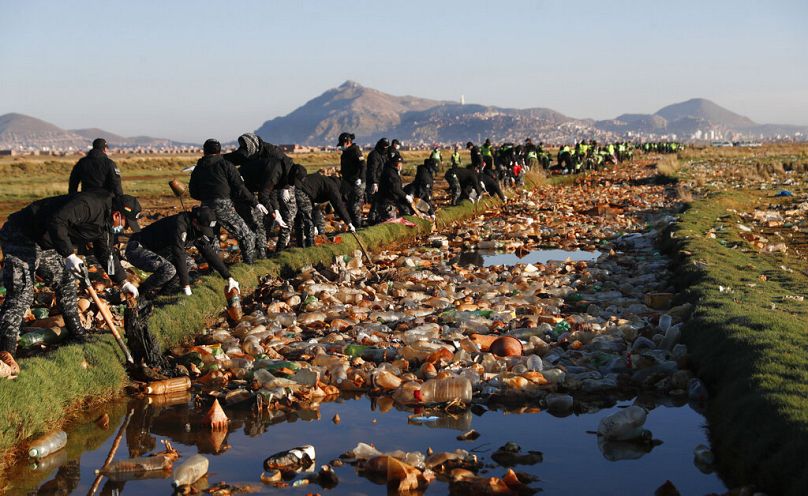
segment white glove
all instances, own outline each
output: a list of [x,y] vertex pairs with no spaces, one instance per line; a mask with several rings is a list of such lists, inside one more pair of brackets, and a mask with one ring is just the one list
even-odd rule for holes
[[284,221],[279,211],[275,210],[273,214],[273,217],[276,223],[282,228],[288,228],[288,226]]
[[268,210],[264,205],[259,203],[256,207],[261,213],[263,215],[268,215],[269,211]]
[[317,236],[319,233],[319,231],[317,227],[314,227],[313,230],[314,236]]
[[281,198],[284,202],[288,202],[290,198],[290,193],[288,189],[285,188],[281,190]]
[[375,183],[371,185],[370,192],[372,194],[376,194],[378,190],[378,184]]
[[230,277],[228,280],[227,290],[228,292],[232,290],[234,288],[240,291],[240,286],[238,282],[234,278]]
[[407,198],[408,203],[412,203],[414,198],[413,195],[406,195],[406,200]]
[[129,293],[132,297],[136,298],[139,296],[139,292],[137,288],[131,282],[127,281],[125,281],[121,287],[121,290],[125,293]]
[[348,226],[348,231],[349,231],[355,234],[356,230],[355,226],[351,223],[349,223]]
[[357,179],[355,182],[356,187],[357,186],[361,186],[362,182],[361,183],[361,179]]
[[65,258],[65,269],[72,273],[78,277],[83,277],[84,263],[82,259],[75,254],[72,254]]
[[190,296],[192,295],[192,291],[190,286],[184,286],[183,289],[183,291],[186,296]]

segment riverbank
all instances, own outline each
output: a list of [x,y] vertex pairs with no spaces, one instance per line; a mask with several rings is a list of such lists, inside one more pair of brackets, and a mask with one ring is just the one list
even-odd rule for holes
[[679,261],[676,281],[686,300],[696,304],[696,310],[684,330],[684,337],[695,363],[694,371],[707,383],[710,394],[706,415],[709,421],[711,438],[719,469],[731,487],[753,484],[771,494],[804,494],[808,484],[808,467],[803,460],[808,447],[808,329],[808,309],[803,299],[808,278],[803,272],[789,268],[781,256],[756,252],[740,235],[741,212],[748,212],[764,193],[741,191],[711,195],[692,204],[675,227],[667,249]]

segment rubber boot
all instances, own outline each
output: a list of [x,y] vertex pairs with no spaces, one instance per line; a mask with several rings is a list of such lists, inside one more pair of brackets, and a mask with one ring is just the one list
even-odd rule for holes
[[69,340],[74,343],[83,343],[86,341],[87,333],[87,329],[82,326],[79,316],[78,315],[63,315],[65,326],[70,333]]
[[18,338],[15,334],[14,336],[4,336],[0,337],[0,351],[5,351],[9,353],[13,358],[16,358],[17,346]]

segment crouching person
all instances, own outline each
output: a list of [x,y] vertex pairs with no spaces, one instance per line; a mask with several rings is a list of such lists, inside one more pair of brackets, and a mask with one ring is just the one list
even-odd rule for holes
[[379,190],[375,198],[376,204],[376,210],[379,216],[379,221],[382,222],[396,218],[402,215],[411,215],[413,212],[411,207],[413,199],[413,195],[408,195],[403,189],[400,173],[404,159],[400,156],[391,158],[384,167],[381,174]]
[[153,298],[157,295],[175,292],[181,288],[185,295],[191,296],[192,292],[190,284],[188,259],[186,249],[195,245],[203,257],[223,278],[228,280],[228,289],[238,286],[218,252],[218,242],[215,211],[208,207],[195,207],[188,213],[184,212],[158,220],[130,238],[126,248],[126,259],[134,266],[142,270],[153,273],[140,285],[140,290],[147,298]]
[[[300,174],[300,186],[297,190],[299,196],[297,202],[299,207],[295,224],[299,245],[303,247],[313,246],[316,232],[324,233],[324,222],[318,204],[330,203],[337,216],[343,220],[347,226],[348,231],[355,232],[356,228],[352,223],[352,219],[340,191],[340,185],[338,181],[318,173],[309,174]],[[302,166],[296,165],[301,170]]]
[[136,198],[126,195],[113,198],[111,193],[93,191],[47,198],[35,202],[10,216],[0,232],[0,243],[5,257],[3,271],[4,284],[7,289],[7,295],[0,311],[0,350],[15,355],[23,317],[33,302],[35,278],[38,274],[55,292],[58,306],[72,339],[82,342],[87,330],[81,325],[78,311],[76,278],[83,278],[86,270],[83,260],[74,252],[75,247],[91,244],[95,257],[112,280],[121,287],[122,292],[138,297],[138,289],[126,279],[126,274],[113,248],[114,235],[122,233],[127,226],[134,232],[140,231],[137,219],[142,208]]

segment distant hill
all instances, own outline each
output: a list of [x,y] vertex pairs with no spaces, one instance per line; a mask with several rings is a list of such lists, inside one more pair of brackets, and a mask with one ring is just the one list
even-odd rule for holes
[[[568,134],[585,128],[590,134],[603,135],[599,130],[592,128],[591,121],[576,120],[549,109],[508,109],[478,105],[470,105],[405,96],[393,96],[348,80],[337,88],[330,89],[287,115],[267,121],[255,133],[273,143],[296,143],[308,145],[335,145],[338,135],[344,131],[355,133],[358,143],[373,143],[381,137],[398,138],[413,143],[451,142],[490,138],[499,141],[520,141],[529,136]],[[559,132],[558,126],[569,125],[570,129]]]
[[45,121],[25,115],[16,113],[11,113],[0,116],[0,148],[26,148],[30,147],[40,149],[44,148],[57,149],[80,149],[86,147],[86,139],[79,135],[65,130]]
[[109,145],[113,147],[166,147],[181,146],[185,144],[166,139],[143,136],[129,138],[96,128],[66,130],[48,122],[29,116],[17,113],[11,113],[0,116],[0,149],[22,149],[83,150],[88,148],[94,139],[100,137],[106,139]]
[[350,130],[357,136],[357,140],[366,140],[378,135],[382,131],[394,128],[400,124],[402,115],[410,111],[421,111],[443,103],[438,101],[406,96],[401,97],[390,95],[374,89],[364,87],[352,81],[347,81],[338,87],[327,91],[285,116],[275,118],[264,123],[256,132],[259,136],[273,143],[294,143],[315,145],[328,144],[336,144],[339,133]]
[[287,115],[267,121],[256,131],[265,140],[275,143],[296,143],[308,145],[334,145],[339,132],[347,131],[356,134],[358,143],[369,144],[381,137],[398,138],[410,143],[455,142],[470,140],[521,141],[527,137],[550,142],[567,142],[583,138],[605,140],[627,137],[633,139],[676,135],[677,139],[687,140],[694,136],[712,131],[715,136],[770,137],[801,132],[808,135],[808,127],[770,124],[762,125],[705,99],[697,98],[663,107],[653,114],[624,114],[609,120],[575,119],[548,108],[517,109],[431,100],[407,96],[394,96],[347,80],[337,88],[330,89]]

